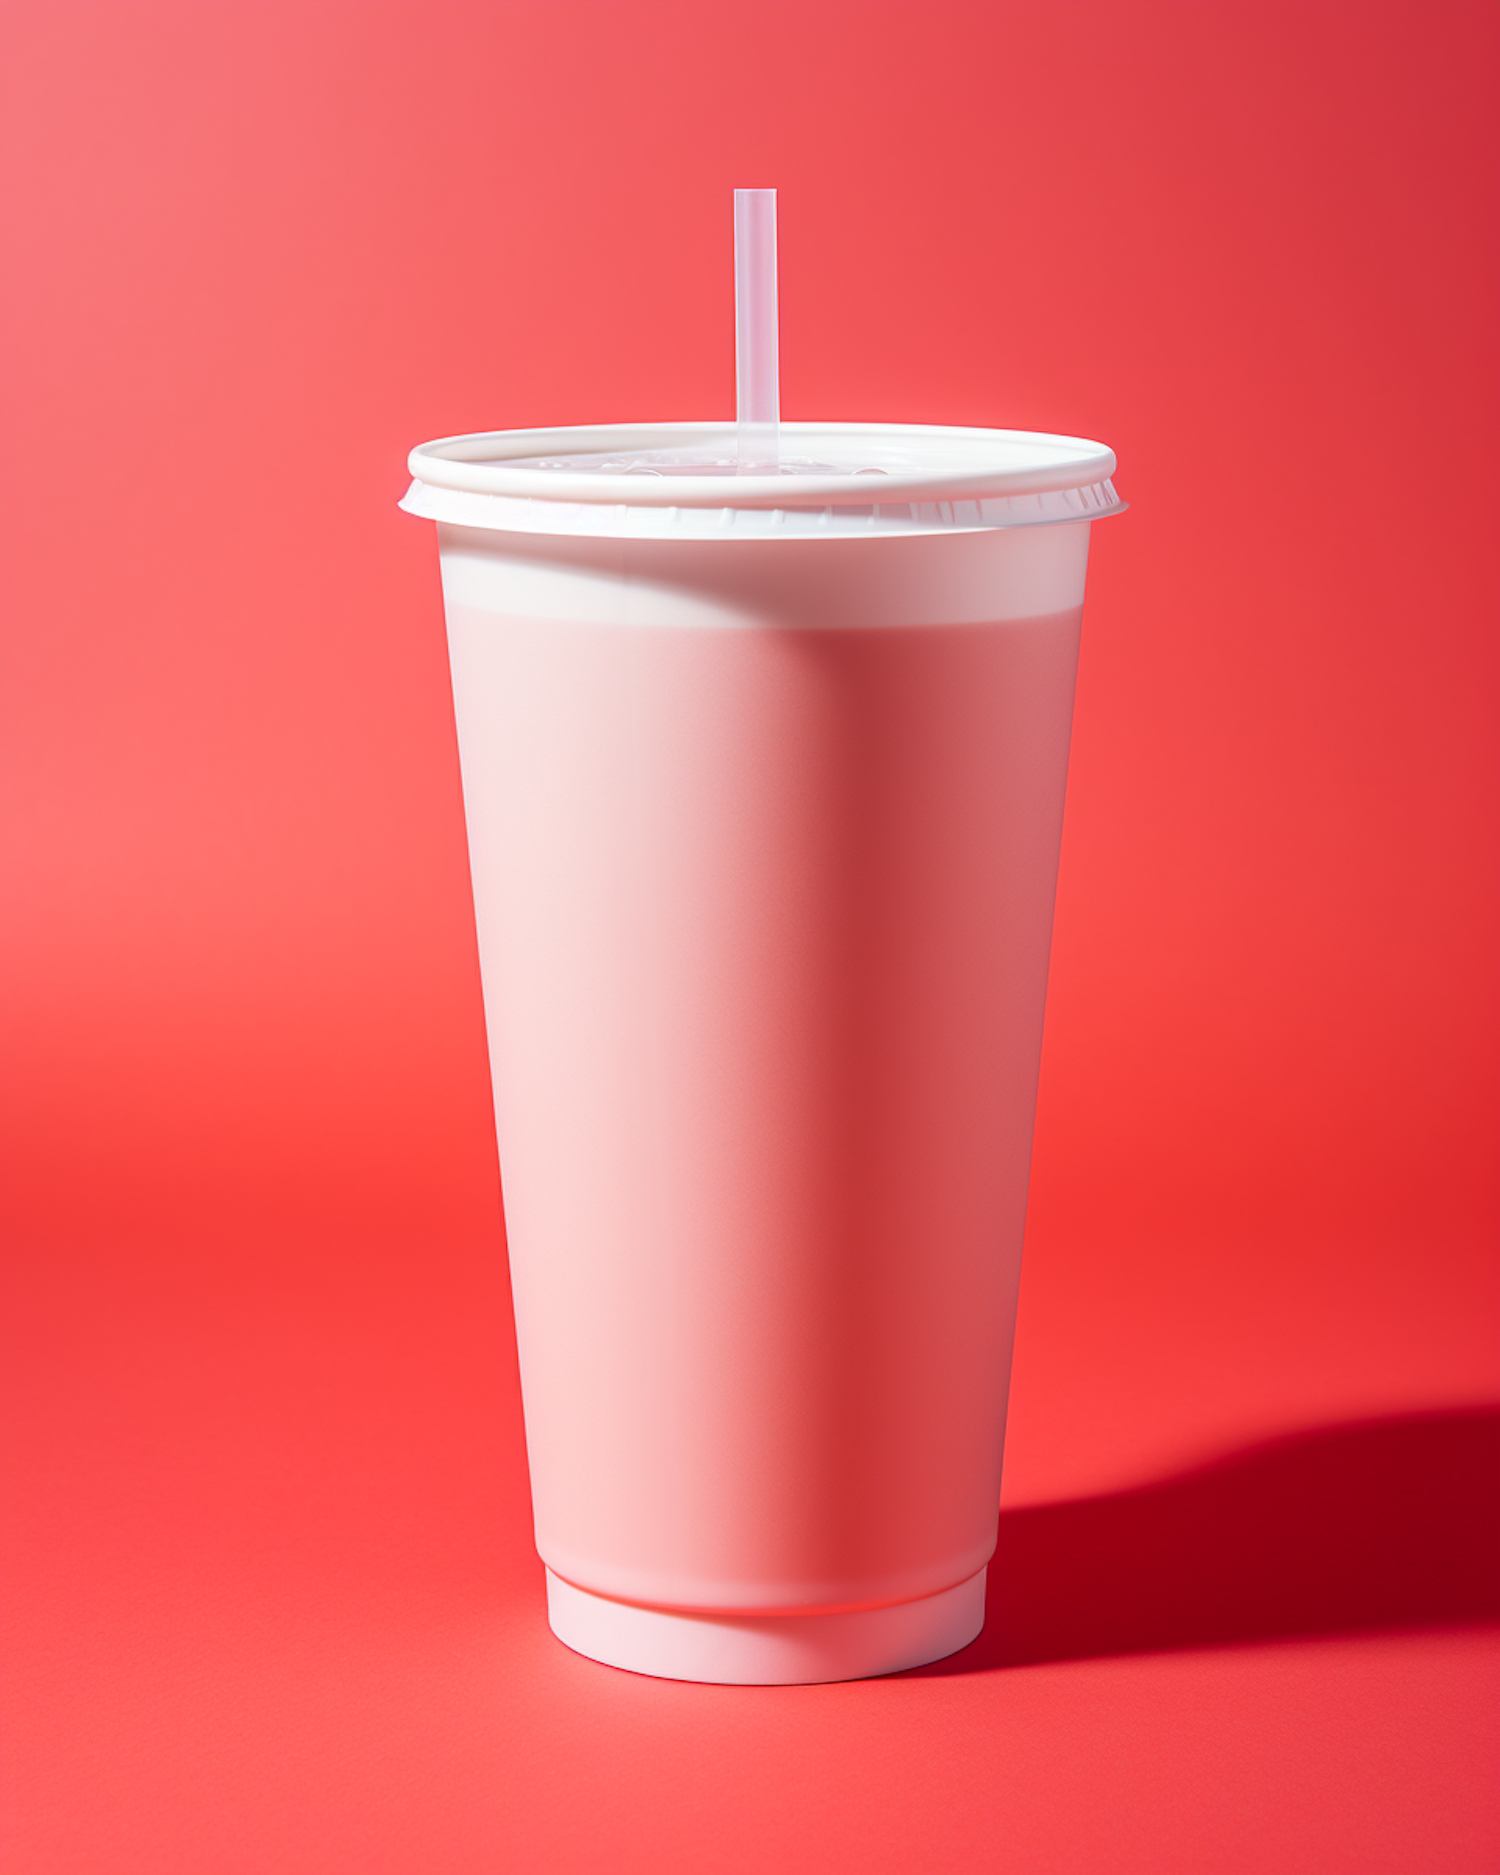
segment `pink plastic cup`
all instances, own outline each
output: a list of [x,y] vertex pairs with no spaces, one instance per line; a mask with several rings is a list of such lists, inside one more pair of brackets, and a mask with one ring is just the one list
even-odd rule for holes
[[780,475],[735,475],[733,432],[720,425],[663,425],[457,437],[413,451],[407,509],[438,521],[536,1522],[554,1633],[590,1658],[662,1677],[737,1683],[807,1683],[898,1671],[954,1652],[978,1634],[997,1523],[1002,1447],[1089,524],[1118,509],[1109,450],[1074,438],[901,426],[783,425]]

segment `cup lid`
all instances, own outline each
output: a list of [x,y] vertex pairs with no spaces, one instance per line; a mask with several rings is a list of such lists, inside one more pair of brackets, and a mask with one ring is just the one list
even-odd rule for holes
[[879,499],[914,500],[1046,492],[1095,484],[1108,479],[1116,466],[1115,454],[1101,443],[1068,436],[978,428],[859,423],[783,423],[780,427],[782,466],[778,472],[737,472],[733,424],[685,422],[489,432],[450,437],[419,445],[408,459],[412,476],[430,486],[535,499],[656,506],[785,508],[867,501],[866,486],[879,478]]
[[413,512],[466,525],[562,532],[693,533],[730,524],[738,534],[773,526],[780,532],[867,530],[1018,525],[1100,518],[1124,508],[1110,481],[1117,459],[1100,443],[1062,435],[978,428],[860,423],[783,423],[779,431],[779,466],[740,471],[732,423],[686,422],[486,432],[450,437],[419,445],[408,458],[414,482],[403,505]]

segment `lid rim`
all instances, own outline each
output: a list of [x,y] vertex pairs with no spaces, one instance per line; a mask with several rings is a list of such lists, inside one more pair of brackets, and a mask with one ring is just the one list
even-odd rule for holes
[[408,513],[444,524],[484,531],[721,545],[806,540],[853,541],[1085,524],[1121,513],[1128,507],[1108,480],[1083,488],[1049,493],[815,509],[670,509],[541,501],[437,488],[414,481],[398,505]]
[[[852,478],[846,475],[726,476],[640,476],[511,468],[506,460],[565,450],[580,454],[587,443],[604,450],[734,438],[734,425],[721,420],[497,431],[460,434],[423,443],[411,451],[407,465],[416,481],[457,492],[501,495],[572,504],[658,508],[796,509],[848,502]],[[1117,461],[1110,448],[1088,439],[1049,433],[954,426],[839,422],[794,422],[781,425],[784,436],[860,440],[883,436],[951,442],[958,451],[984,443],[1050,448],[1058,460],[1014,468],[995,464],[887,471],[878,483],[881,503],[1053,492],[1097,483],[1113,475]]]

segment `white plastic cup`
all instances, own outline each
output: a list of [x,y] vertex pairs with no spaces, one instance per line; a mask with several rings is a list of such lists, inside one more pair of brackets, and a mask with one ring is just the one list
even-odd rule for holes
[[536,1523],[554,1633],[588,1657],[649,1674],[734,1684],[826,1681],[894,1671],[953,1653],[977,1635],[997,1522],[1002,1447],[1089,524],[1117,508],[1110,451],[1075,439],[877,426],[783,426],[783,458],[814,464],[771,479],[720,474],[696,460],[735,446],[722,427],[682,425],[456,438],[414,451],[407,507],[438,522]]

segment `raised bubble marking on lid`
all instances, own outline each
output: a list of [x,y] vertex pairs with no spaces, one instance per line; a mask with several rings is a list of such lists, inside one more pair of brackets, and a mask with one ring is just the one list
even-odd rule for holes
[[[577,454],[504,459],[510,468],[527,468],[550,473],[666,476],[738,476],[742,473],[737,458],[712,450],[660,450],[586,452]],[[757,465],[757,471],[780,476],[886,474],[882,469],[793,457],[781,459],[776,465]]]

